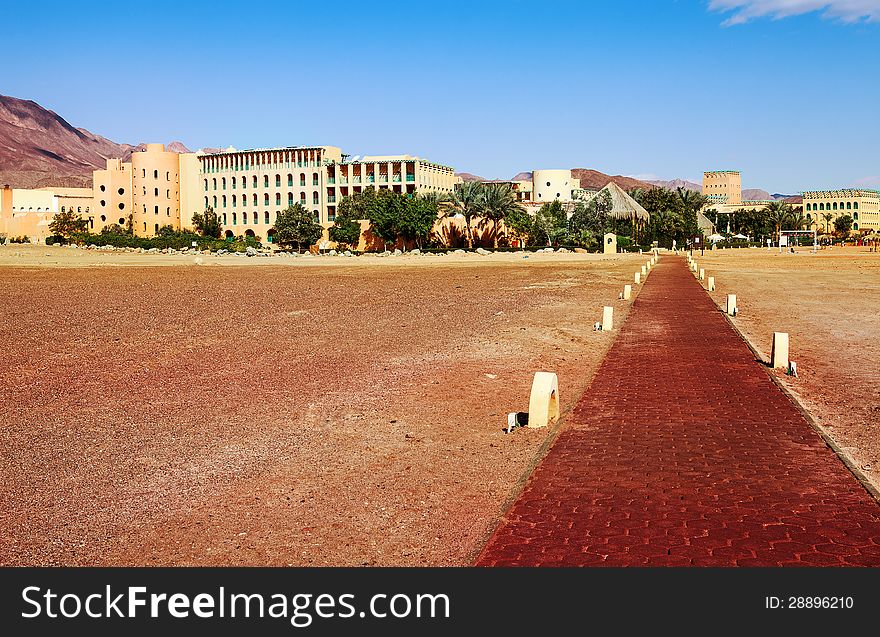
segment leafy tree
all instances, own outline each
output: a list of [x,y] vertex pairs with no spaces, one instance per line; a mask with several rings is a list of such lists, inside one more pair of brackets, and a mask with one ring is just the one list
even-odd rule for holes
[[833,224],[835,230],[839,235],[844,236],[851,231],[854,219],[849,214],[838,216],[834,221]]
[[499,237],[499,222],[503,221],[514,211],[522,210],[524,208],[517,202],[515,190],[509,183],[493,183],[484,185],[482,196],[478,204],[478,208],[483,224],[492,223],[493,227],[493,246],[498,249]]
[[473,218],[479,215],[481,203],[483,196],[484,185],[478,181],[467,181],[456,185],[453,195],[452,205],[446,216],[454,216],[458,214],[462,215],[465,219],[468,248],[473,248],[473,234],[471,225]]
[[825,227],[826,233],[827,234],[829,230],[829,225],[834,218],[833,214],[829,213],[826,213],[822,215],[819,215],[824,219],[825,223]]
[[558,243],[566,237],[568,230],[568,220],[566,211],[557,199],[552,202],[543,204],[536,214],[533,224],[533,234],[532,238],[535,244],[546,242],[547,247]]
[[598,242],[597,238],[605,233],[612,224],[609,215],[613,207],[613,201],[608,191],[602,191],[586,202],[579,202],[568,222],[568,238],[571,243],[585,247],[594,248]]
[[380,189],[372,195],[368,195],[366,199],[366,218],[370,221],[372,233],[381,239],[387,244],[396,242],[399,236],[407,202],[407,198],[402,194],[385,189]]
[[203,237],[219,238],[221,233],[221,224],[219,216],[215,212],[212,206],[208,206],[203,213],[194,213],[192,219],[193,226]]
[[340,203],[337,210],[337,217],[342,216],[340,217],[358,220],[369,220],[369,210],[374,203],[376,198],[376,191],[372,188],[368,188],[362,192],[358,192],[345,196]]
[[517,208],[509,212],[506,217],[505,222],[506,227],[516,235],[522,238],[524,244],[529,241],[534,232],[534,218],[523,208]]
[[173,237],[180,233],[178,233],[173,226],[169,225],[165,225],[160,227],[158,231],[157,236],[162,237]]
[[310,246],[316,243],[322,235],[323,229],[321,225],[315,222],[314,214],[297,202],[278,214],[274,225],[275,231],[275,238],[280,244],[285,245],[295,244],[298,251],[304,246]]
[[342,246],[356,246],[359,242],[361,234],[361,224],[354,218],[337,214],[333,225],[328,229],[329,238],[333,241]]
[[49,225],[49,229],[53,235],[60,235],[66,239],[70,239],[74,235],[86,232],[88,228],[88,221],[83,219],[80,215],[70,211],[66,211],[55,214]]
[[407,241],[414,241],[420,249],[424,241],[430,236],[438,217],[438,198],[431,196],[426,196],[416,193],[413,197],[405,199],[405,204],[401,212],[401,216],[398,222],[397,231],[400,237]]
[[126,230],[117,224],[111,224],[104,227],[100,232],[101,235],[110,235],[121,236],[127,234]]

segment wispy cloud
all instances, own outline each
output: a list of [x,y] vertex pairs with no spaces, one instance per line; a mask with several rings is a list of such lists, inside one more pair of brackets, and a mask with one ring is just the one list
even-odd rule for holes
[[880,187],[880,175],[875,176],[870,176],[861,178],[856,180],[853,184],[854,186],[859,187],[877,188]]
[[723,26],[731,26],[741,24],[757,18],[781,19],[793,16],[816,12],[821,12],[822,18],[837,20],[847,23],[866,22],[880,22],[880,0],[709,0],[709,10],[732,14],[724,20]]

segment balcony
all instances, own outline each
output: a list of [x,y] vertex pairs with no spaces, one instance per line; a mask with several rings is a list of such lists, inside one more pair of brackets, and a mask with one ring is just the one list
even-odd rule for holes
[[327,183],[331,185],[332,185],[336,183],[336,181],[335,177],[328,177]]
[[415,175],[413,174],[407,174],[406,177],[406,182],[414,182],[415,180]]
[[352,183],[361,183],[361,176],[357,175],[352,178]]
[[369,183],[373,183],[375,182],[375,178],[373,174],[367,176],[367,182]]
[[392,177],[392,182],[396,183],[400,183],[401,181],[401,175],[399,174],[394,174]]
[[336,203],[336,196],[334,195],[329,195],[327,198],[327,202],[330,203]]
[[379,182],[382,183],[387,183],[388,181],[388,175],[386,174],[380,174],[379,177]]

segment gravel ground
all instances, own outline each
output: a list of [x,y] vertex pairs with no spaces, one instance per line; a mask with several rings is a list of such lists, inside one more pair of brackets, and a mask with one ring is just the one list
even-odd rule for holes
[[736,294],[740,315],[734,320],[769,361],[773,331],[788,332],[791,340],[791,359],[798,363],[798,378],[776,373],[802,401],[818,422],[857,464],[873,484],[880,489],[880,341],[880,254],[868,252],[867,248],[834,248],[814,254],[803,248],[794,254],[752,249],[715,251],[702,258],[695,254],[700,267],[716,277],[717,289],[713,296],[721,307],[726,307],[726,294]]
[[512,490],[533,462],[550,430],[501,431],[508,411],[526,408],[533,371],[558,371],[563,408],[570,408],[586,387],[613,335],[591,331],[605,304],[615,305],[617,321],[624,319],[627,304],[615,299],[643,259],[637,255],[604,259],[590,255],[423,257],[279,260],[204,257],[207,265],[232,264],[237,267],[195,267],[192,257],[82,253],[70,249],[7,246],[0,249],[0,384],[4,406],[0,418],[0,565],[450,565],[467,563],[494,524]]

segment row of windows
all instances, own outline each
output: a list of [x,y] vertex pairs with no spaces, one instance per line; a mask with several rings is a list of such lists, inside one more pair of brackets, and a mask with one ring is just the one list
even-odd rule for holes
[[[76,212],[79,213],[83,212],[82,207],[76,207]],[[61,206],[61,212],[66,212],[66,206]],[[74,208],[72,205],[70,208],[70,212],[74,212]],[[85,207],[85,212],[88,213],[89,211],[89,207]],[[41,208],[37,208],[37,211],[41,211]],[[20,210],[24,210],[24,207],[21,207]],[[33,211],[32,207],[28,210]],[[46,208],[47,212],[50,209]]]
[[[154,169],[153,174],[153,178],[158,180],[159,176],[159,171]],[[143,178],[147,178],[147,174],[146,169],[142,169],[142,174]],[[170,181],[170,172],[166,171],[166,181]]]
[[[256,225],[260,225],[260,212],[254,211],[249,217],[249,213],[245,212],[241,213],[241,223],[246,226],[249,222]],[[238,225],[239,218],[237,213],[233,212],[228,218],[225,212],[221,217],[223,225],[229,225],[228,220],[231,219],[231,225]],[[266,210],[263,214],[263,222],[266,226],[270,224],[270,212]],[[313,212],[316,222],[319,218],[320,214],[318,210],[314,210]],[[280,211],[275,211],[275,218],[277,221]]]
[[[119,187],[117,193],[118,191],[119,196],[124,195],[125,191],[124,188]],[[101,193],[106,191],[106,187],[103,183],[101,186],[100,184],[100,189]]]
[[[316,191],[312,193],[312,204],[317,206],[320,202],[319,193]],[[287,192],[287,205],[290,206],[294,204],[294,194],[291,192]],[[227,208],[227,195],[222,195],[219,200],[221,208]],[[214,195],[210,200],[210,204],[214,209],[218,208],[218,196]],[[231,195],[231,207],[237,207],[239,200],[236,195]],[[270,206],[270,198],[269,194],[264,194],[263,199],[263,206]],[[301,191],[299,199],[299,204],[306,205],[306,194]],[[281,193],[275,193],[275,205],[280,206],[282,199]],[[253,193],[251,205],[258,206],[258,195]],[[240,200],[242,207],[247,206],[247,195],[242,195]],[[205,207],[209,207],[209,198],[205,196]]]
[[819,204],[813,203],[806,203],[805,208],[807,211],[811,210],[815,211],[834,210],[858,210],[859,208],[858,202],[845,202],[845,208],[844,206],[844,202],[840,202],[839,209],[837,202],[825,204],[824,202]]
[[[154,206],[154,214],[158,215],[159,213],[159,206]],[[147,206],[143,204],[143,214],[147,214]],[[170,216],[170,207],[166,207],[166,216]]]
[[[159,190],[158,188],[154,188],[154,196],[157,197],[159,196]],[[170,200],[170,189],[166,189],[166,198]],[[145,186],[143,189],[143,196],[147,196],[147,190]]]
[[[299,185],[302,187],[306,186],[306,175],[302,172],[299,176]],[[291,188],[294,184],[294,179],[292,174],[287,174],[287,186]],[[312,179],[312,186],[319,186],[319,179],[318,174],[313,174]],[[275,174],[275,187],[281,187],[281,174]],[[220,189],[225,190],[227,187],[227,180],[224,176],[220,181]],[[269,176],[264,174],[263,183],[263,188],[269,188]],[[255,174],[252,178],[252,188],[258,188],[258,178]],[[238,181],[236,177],[231,177],[231,188],[236,189]],[[240,181],[242,188],[247,188],[247,177],[242,177]],[[218,182],[217,178],[212,178],[213,191],[218,189]],[[204,181],[204,188],[206,192],[209,190],[209,182],[206,178]]]

